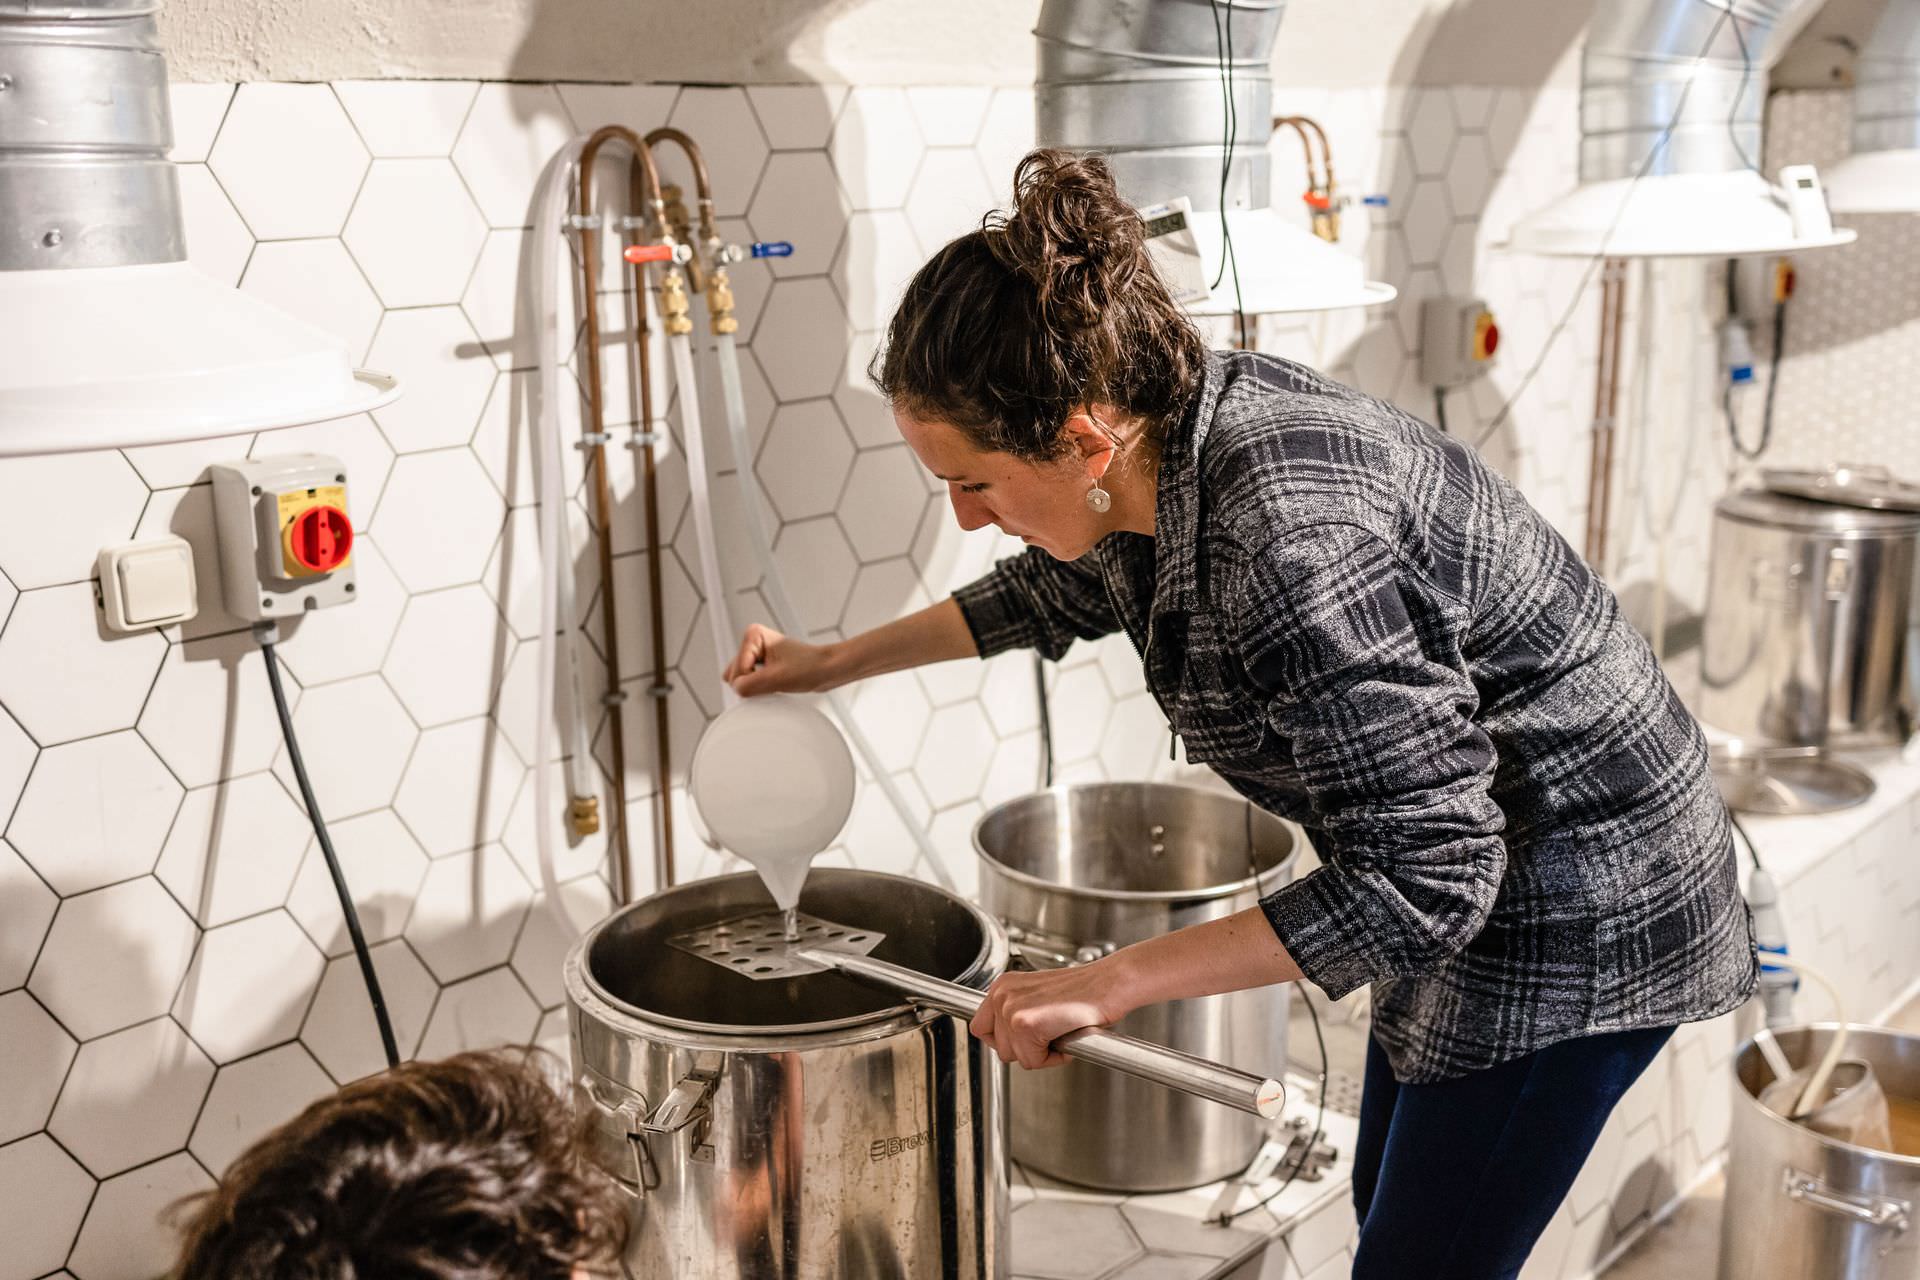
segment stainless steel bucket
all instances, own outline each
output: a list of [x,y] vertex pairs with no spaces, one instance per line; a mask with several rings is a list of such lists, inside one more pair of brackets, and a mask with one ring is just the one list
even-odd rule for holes
[[[982,905],[1002,922],[1024,959],[1038,967],[1086,962],[1128,944],[1248,908],[1290,878],[1297,850],[1288,824],[1229,794],[1193,787],[1142,782],[1057,787],[1003,804],[985,815],[974,829]],[[1052,1177],[1083,1185],[1133,1192],[1173,1190],[1225,1179],[1250,1162],[1263,1137],[1261,1120],[1130,1078],[1071,1063],[1041,1072],[1013,1072],[1010,1088],[1010,1141],[1013,1158]],[[1119,1031],[1249,1071],[1277,1074],[1286,1062],[1288,992],[1281,986],[1145,1007],[1115,1024]]]
[[[673,934],[772,905],[756,875],[688,882],[620,910],[580,939],[565,961],[574,1078],[592,1118],[600,1162],[634,1194],[632,1238],[626,1260],[632,1275],[731,1279],[828,1276],[934,1276],[997,1280],[1007,1275],[1007,1190],[1001,1065],[958,1019],[915,1010],[886,994],[828,972],[782,981],[753,982],[667,945]],[[887,933],[876,957],[973,986],[985,986],[1005,968],[1008,947],[999,925],[973,905],[932,885],[888,875],[817,867],[801,899],[802,911]]]
[[1702,653],[1701,718],[1754,744],[1852,747],[1903,744],[1915,726],[1914,676],[1909,646],[1920,515],[1837,505],[1751,489],[1726,496],[1716,506]]
[[[1846,1144],[1788,1121],[1757,1101],[1774,1077],[1759,1049],[1750,1040],[1734,1055],[1734,1108],[1729,1149],[1719,1280],[1911,1280],[1920,1274],[1920,1156],[1903,1156]],[[1850,1031],[1845,1056],[1866,1061],[1894,1104],[1920,1102],[1920,1037],[1858,1026]],[[1796,1070],[1817,1062],[1835,1030],[1830,1023],[1776,1033],[1782,1049]]]

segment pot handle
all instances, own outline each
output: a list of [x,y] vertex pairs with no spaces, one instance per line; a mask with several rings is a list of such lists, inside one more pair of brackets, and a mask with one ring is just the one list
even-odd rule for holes
[[1050,967],[1061,968],[1090,963],[1118,950],[1116,943],[1109,941],[1080,944],[1069,938],[1024,925],[1002,918],[1001,922],[1011,947],[1028,961],[1042,960]]
[[1863,1225],[1876,1228],[1891,1227],[1895,1235],[1904,1233],[1910,1225],[1912,1206],[1909,1202],[1879,1196],[1855,1194],[1834,1189],[1817,1177],[1790,1168],[1785,1171],[1783,1189],[1789,1198],[1819,1210],[1851,1219]]

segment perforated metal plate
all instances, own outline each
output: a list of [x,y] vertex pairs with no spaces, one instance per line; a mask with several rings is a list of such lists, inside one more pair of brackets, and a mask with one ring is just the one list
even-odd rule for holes
[[796,916],[799,937],[787,939],[785,917],[777,911],[737,917],[670,937],[672,947],[757,981],[783,979],[826,971],[829,967],[799,955],[799,947],[867,956],[885,939],[886,934],[845,925],[801,913]]

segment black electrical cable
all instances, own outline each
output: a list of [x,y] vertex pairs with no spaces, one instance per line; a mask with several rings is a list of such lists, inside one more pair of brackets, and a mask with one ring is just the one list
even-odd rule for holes
[[[1671,139],[1693,88],[1695,78],[1689,77],[1678,94],[1673,112],[1639,167],[1632,176],[1612,219],[1602,237],[1601,246],[1589,259],[1585,270],[1566,307],[1550,329],[1538,355],[1487,427],[1471,444],[1477,450],[1487,443],[1511,415],[1513,408],[1543,368],[1547,358],[1583,300],[1594,275],[1607,258],[1614,235],[1625,213],[1632,192],[1647,175]],[[1696,58],[1704,58],[1723,26],[1730,18],[1731,10],[1709,0],[1699,0],[1717,10],[1719,15],[1710,29]]]
[[396,1038],[356,909],[311,786],[298,744],[279,669],[275,645],[271,640],[260,639],[270,685],[288,755],[305,806],[339,900],[352,945],[370,999],[388,1067],[398,1067],[400,1060]]
[[1230,271],[1234,289],[1236,319],[1240,349],[1249,349],[1244,302],[1228,215],[1227,193],[1237,133],[1237,105],[1234,100],[1232,66],[1232,0],[1225,0],[1227,15],[1223,26],[1220,10],[1222,0],[1209,0],[1216,36],[1216,58],[1222,85],[1224,126],[1223,153],[1218,200],[1222,239],[1222,257],[1220,267],[1210,287],[1218,287],[1223,277]]
[[1041,758],[1041,778],[1043,787],[1050,788],[1054,782],[1054,750],[1045,658],[1036,652],[1033,658]]
[[1737,456],[1750,461],[1759,459],[1769,449],[1774,425],[1774,408],[1784,349],[1786,300],[1776,301],[1772,322],[1772,351],[1769,356],[1767,389],[1764,394],[1760,436],[1757,444],[1749,447],[1741,437],[1732,399],[1732,385],[1730,381],[1722,390],[1721,404],[1731,446]]
[[1264,1208],[1282,1195],[1294,1182],[1324,1134],[1324,1120],[1328,1090],[1329,1060],[1320,1021],[1310,996],[1303,992],[1302,996],[1314,1030],[1320,1061],[1318,1096],[1314,1126],[1301,1155],[1275,1190],[1245,1209],[1219,1215],[1214,1221],[1220,1226],[1229,1226],[1240,1218]]
[[1755,871],[1763,869],[1757,845],[1735,812],[1729,809],[1728,813],[1732,826],[1746,846]]
[[1445,405],[1446,397],[1446,387],[1436,385],[1433,390],[1435,409],[1435,425],[1442,434],[1450,434],[1448,425]]

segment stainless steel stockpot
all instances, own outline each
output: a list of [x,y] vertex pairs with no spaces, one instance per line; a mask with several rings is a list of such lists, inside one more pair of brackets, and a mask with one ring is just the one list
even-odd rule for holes
[[[1733,1056],[1733,1107],[1718,1276],[1720,1280],[1904,1280],[1920,1275],[1920,1155],[1883,1152],[1842,1142],[1794,1123],[1761,1104],[1758,1096],[1775,1078],[1758,1046],[1749,1040]],[[1856,1026],[1849,1029],[1845,1056],[1868,1062],[1889,1100],[1911,1113],[1920,1103],[1920,1036]],[[1776,1031],[1778,1043],[1795,1070],[1805,1070],[1823,1054],[1836,1028],[1830,1023]]]
[[[1250,907],[1290,879],[1297,851],[1293,827],[1232,794],[1193,786],[1145,783],[1103,783],[1057,787],[1004,803],[981,818],[974,831],[982,905],[1003,923],[1016,950],[1035,967],[1085,963],[1129,944]],[[1015,1160],[1061,1180],[1106,1189],[1146,1192],[1194,1187],[1230,1176],[1249,1163],[1263,1139],[1263,1121],[1168,1089],[1075,1062],[1042,1072],[1015,1072],[1010,1083],[1010,1144]],[[1256,1073],[1278,1075],[1286,1063],[1288,991],[1269,987],[1142,1008],[1115,1024],[1115,1030]]]
[[1731,493],[1716,505],[1702,652],[1701,718],[1752,743],[1794,746],[1854,747],[1903,744],[1915,727],[1911,639],[1912,604],[1920,514],[1866,509],[1754,490]]
[[[565,960],[575,1086],[592,1116],[599,1160],[633,1193],[633,1233],[626,1260],[633,1275],[713,1278],[920,1275],[999,1280],[1007,1274],[1008,1187],[1003,1132],[1004,1069],[957,1018],[914,1009],[890,995],[827,972],[783,981],[752,981],[668,946],[669,936],[771,906],[759,879],[751,874],[689,882],[622,909],[585,935]],[[817,867],[802,896],[802,911],[887,934],[875,956],[969,986],[984,987],[1006,967],[1007,943],[997,923],[969,902],[927,883],[874,873]]]

